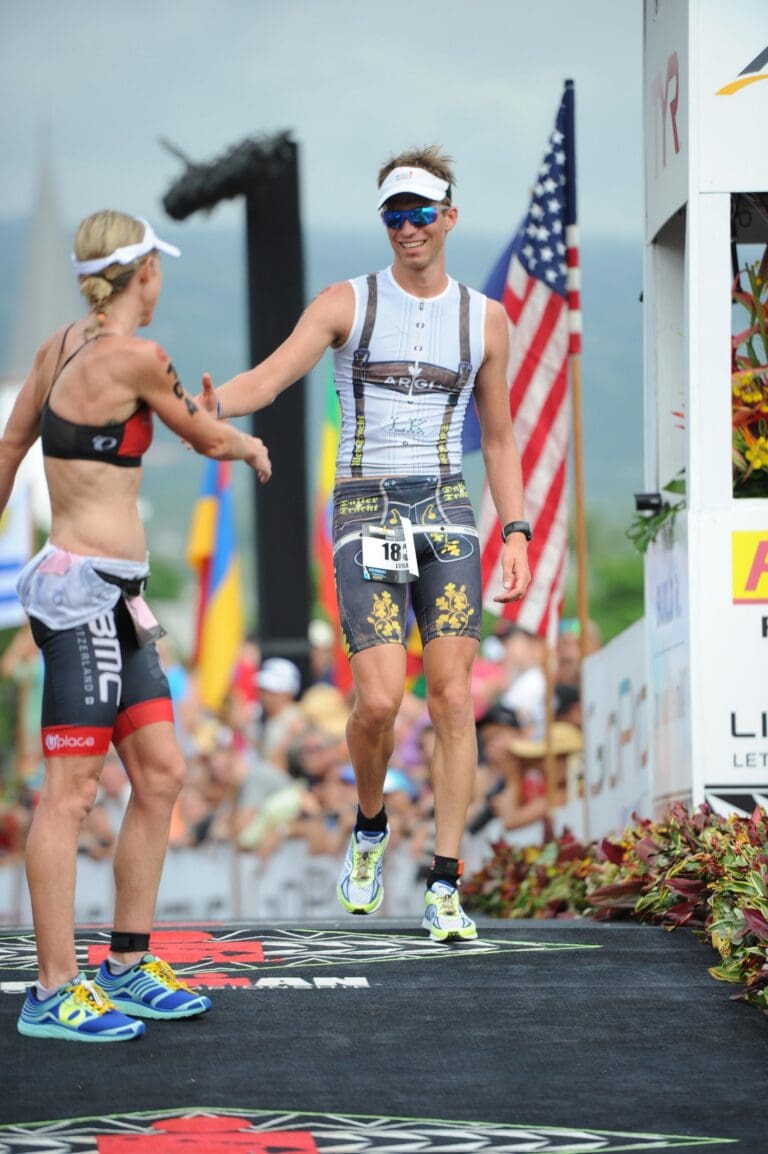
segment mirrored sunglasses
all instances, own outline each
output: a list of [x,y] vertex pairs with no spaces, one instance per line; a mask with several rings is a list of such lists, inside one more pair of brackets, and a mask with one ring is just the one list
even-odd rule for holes
[[441,210],[440,206],[430,205],[425,205],[402,210],[386,210],[381,211],[381,217],[386,227],[396,231],[402,227],[406,220],[414,227],[419,228],[433,224],[437,220]]

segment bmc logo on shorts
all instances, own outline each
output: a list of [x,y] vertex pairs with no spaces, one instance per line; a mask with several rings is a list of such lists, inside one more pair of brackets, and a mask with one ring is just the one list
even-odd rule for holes
[[57,733],[47,733],[44,738],[44,744],[46,752],[50,753],[63,752],[93,752],[95,744],[95,740],[93,736],[78,735]]

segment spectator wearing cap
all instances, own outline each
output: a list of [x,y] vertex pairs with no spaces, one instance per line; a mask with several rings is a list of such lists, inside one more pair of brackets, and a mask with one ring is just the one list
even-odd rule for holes
[[295,777],[304,780],[311,787],[324,779],[336,768],[349,761],[349,755],[345,738],[349,707],[342,693],[333,686],[318,682],[306,690],[299,702],[304,727],[291,743],[287,751],[289,772]]
[[260,730],[257,743],[260,756],[284,769],[287,767],[287,749],[292,739],[302,729],[302,714],[296,701],[301,689],[301,673],[297,666],[289,660],[279,657],[272,657],[263,662],[256,676],[261,698],[262,712]]
[[[263,833],[257,819],[272,795],[286,789],[295,794],[296,779],[289,771],[289,748],[306,724],[296,700],[301,689],[301,675],[297,666],[286,658],[274,657],[264,661],[256,675],[262,710],[255,741],[247,750],[247,768],[237,799],[237,814],[235,822],[240,848],[255,848]],[[244,832],[256,822],[257,828]]]
[[513,738],[509,745],[510,771],[506,785],[492,800],[492,807],[503,827],[503,836],[508,839],[511,833],[516,844],[537,844],[551,837],[553,819],[557,810],[578,795],[581,783],[580,769],[583,746],[583,736],[577,727],[565,722],[552,722],[547,740],[533,740],[520,736]]
[[328,622],[320,618],[316,618],[310,621],[308,629],[310,680],[313,684],[322,683],[334,685],[335,636],[333,628]]
[[320,682],[309,686],[300,698],[299,707],[308,724],[322,731],[338,742],[345,742],[346,728],[350,712],[350,707],[343,693],[333,685]]

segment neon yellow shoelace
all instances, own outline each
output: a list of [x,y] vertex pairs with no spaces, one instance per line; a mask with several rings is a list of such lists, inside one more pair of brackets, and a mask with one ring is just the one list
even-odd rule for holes
[[98,987],[87,981],[80,981],[70,987],[70,996],[74,1002],[95,1014],[103,1015],[114,1009],[113,1003]]
[[352,877],[355,882],[364,882],[370,880],[373,870],[372,851],[357,851]]
[[182,990],[188,992],[192,992],[188,986],[181,980],[177,976],[172,969],[169,964],[161,959],[155,959],[151,962],[143,963],[142,968],[155,977],[172,990]]
[[452,893],[440,894],[435,894],[434,899],[436,905],[441,916],[460,916],[460,912],[458,896],[458,891],[454,890]]

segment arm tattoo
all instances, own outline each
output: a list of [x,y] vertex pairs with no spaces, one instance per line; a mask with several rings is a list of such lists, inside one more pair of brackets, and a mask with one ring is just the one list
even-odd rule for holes
[[172,390],[177,398],[183,401],[190,416],[193,415],[198,411],[198,407],[194,401],[187,395],[184,389],[173,364],[169,361],[165,372],[172,378],[171,383]]

